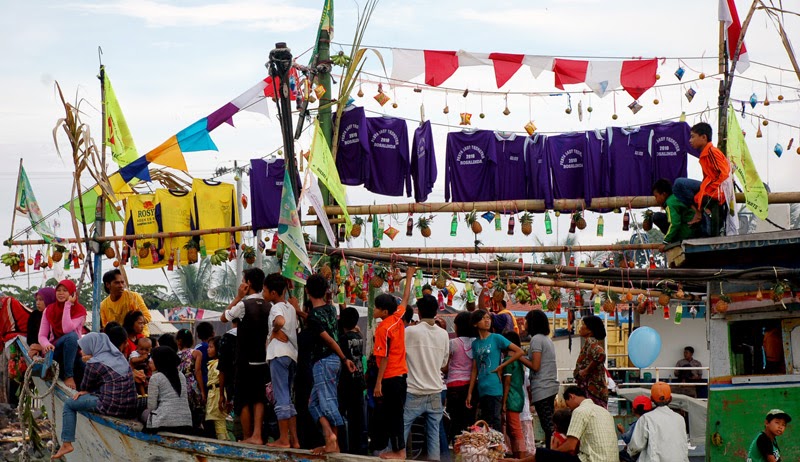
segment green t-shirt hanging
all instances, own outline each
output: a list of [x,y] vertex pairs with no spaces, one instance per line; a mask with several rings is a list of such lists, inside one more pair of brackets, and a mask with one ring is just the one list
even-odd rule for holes
[[511,380],[506,405],[507,411],[518,412],[522,412],[524,405],[524,378],[522,364],[518,361],[514,361],[504,368],[504,377],[510,376]]

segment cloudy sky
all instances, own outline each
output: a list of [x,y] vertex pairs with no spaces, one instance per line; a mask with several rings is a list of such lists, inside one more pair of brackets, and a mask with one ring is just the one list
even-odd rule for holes
[[[286,41],[297,56],[312,47],[322,1],[279,2],[275,1],[68,0],[64,1],[0,2],[0,153],[0,195],[7,203],[0,207],[0,230],[9,230],[18,159],[22,157],[42,209],[51,211],[68,199],[71,182],[71,160],[57,156],[52,131],[63,112],[53,86],[57,80],[69,101],[81,101],[84,117],[99,142],[98,46],[141,155],[179,131],[229,101],[266,76],[265,62],[276,41]],[[413,92],[410,88],[386,89],[399,108],[381,107],[370,97],[377,92],[376,77],[365,77],[362,87],[366,97],[357,101],[371,111],[408,118],[412,130],[424,104],[426,117],[434,122],[439,171],[444,172],[444,139],[448,130],[457,130],[459,112],[486,113],[486,119],[473,121],[479,128],[520,131],[531,118],[543,133],[603,128],[612,124],[611,113],[619,113],[618,125],[641,124],[677,117],[683,110],[689,114],[689,124],[704,119],[716,126],[716,79],[718,39],[717,2],[680,0],[665,2],[630,0],[451,1],[383,0],[376,10],[363,44],[377,47],[391,73],[391,47],[517,53],[567,57],[667,57],[659,69],[661,88],[648,91],[640,100],[645,108],[635,116],[625,107],[633,100],[624,92],[600,98],[588,94],[567,96],[553,88],[553,74],[545,71],[536,81],[525,71],[518,72],[502,90],[497,90],[491,67],[461,70],[444,85],[455,90]],[[209,177],[215,168],[265,155],[280,146],[280,133],[273,109],[271,118],[248,113],[235,117],[236,128],[224,125],[211,134],[220,151],[187,154],[190,173],[197,178]],[[800,129],[774,123],[762,128],[763,138],[755,138],[758,120],[749,116],[741,122],[761,176],[776,191],[791,191],[796,183],[791,173],[800,166],[795,149],[800,143]],[[757,106],[754,113],[798,127],[798,80],[794,73],[754,64],[734,85],[733,98],[748,99],[753,92],[774,102],[769,107]],[[789,62],[774,27],[764,12],[757,12],[747,35],[751,60],[790,70]],[[455,240],[447,235],[450,216],[436,217],[433,239],[398,237],[392,245],[470,246],[472,238],[463,230]],[[335,7],[335,42],[346,43],[352,40],[359,4],[340,0]],[[609,242],[630,237],[619,230],[619,216],[606,216],[606,237],[602,240],[594,236],[595,214],[588,214],[589,228],[578,239],[583,243]],[[351,204],[385,203],[410,201],[372,195],[361,188],[348,189]],[[533,245],[533,237],[513,239],[491,230],[480,236],[486,245]],[[130,271],[131,282],[165,282],[161,272]],[[563,112],[567,105],[580,103],[595,110],[581,121]],[[552,95],[531,97],[511,94],[508,98],[509,116],[502,115],[506,92],[553,91]],[[672,74],[681,65],[693,81],[701,71],[710,77],[681,85]],[[546,244],[564,240],[568,223],[563,215],[556,236],[539,236]],[[771,152],[777,142],[786,147],[790,138],[797,138],[792,149],[779,158]],[[785,23],[791,37],[800,31],[800,20],[788,15]],[[384,74],[377,59],[370,57],[366,68],[371,75]],[[443,201],[443,173],[429,201]],[[407,216],[386,217],[387,223],[404,230]],[[61,234],[70,235],[68,215],[58,214]],[[682,95],[691,85],[699,94],[690,104]],[[736,0],[743,18],[750,1]],[[0,271],[2,282],[12,281],[5,266]],[[307,150],[310,139],[305,135],[297,146]],[[691,162],[690,177],[700,175],[695,161]],[[465,99],[460,95],[466,87],[474,92]],[[42,276],[34,275],[30,283],[37,284]],[[27,284],[27,278],[16,277],[19,284]],[[777,104],[778,95],[783,95],[785,104]],[[533,229],[542,230],[538,217]],[[494,92],[480,97],[478,90]]]

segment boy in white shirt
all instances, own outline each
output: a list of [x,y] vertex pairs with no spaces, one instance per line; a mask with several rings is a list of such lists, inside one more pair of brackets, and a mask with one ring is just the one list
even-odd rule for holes
[[266,276],[263,294],[265,300],[272,303],[268,322],[271,328],[267,350],[267,359],[269,363],[273,391],[276,403],[275,410],[278,420],[280,435],[279,439],[267,445],[272,447],[291,448],[299,448],[299,443],[296,425],[296,417],[297,413],[291,399],[291,392],[296,371],[296,364],[298,351],[297,342],[297,316],[295,310],[300,308],[297,299],[291,297],[288,304],[285,299],[288,282],[280,273],[273,273]]

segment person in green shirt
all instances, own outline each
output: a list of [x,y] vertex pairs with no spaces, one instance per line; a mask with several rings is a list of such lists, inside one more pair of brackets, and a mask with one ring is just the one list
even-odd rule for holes
[[791,422],[791,417],[785,412],[779,409],[772,409],[767,415],[765,421],[764,431],[759,433],[750,446],[748,452],[747,462],[781,462],[782,460],[779,447],[777,441],[777,437],[783,434],[786,428],[787,424]]
[[695,233],[689,222],[694,218],[694,213],[692,209],[677,198],[672,192],[672,185],[667,179],[660,179],[653,184],[652,191],[653,195],[658,205],[665,210],[664,214],[659,213],[654,215],[653,222],[661,229],[664,234],[664,241],[660,249],[662,252],[666,245],[678,242],[693,237]]
[[[522,365],[519,361],[512,361],[503,371],[503,411],[505,415],[506,427],[506,432],[509,438],[512,452],[515,458],[522,458],[527,457],[527,454],[520,416],[524,406],[524,372]],[[503,335],[508,341],[521,348],[521,340],[519,334],[510,330],[503,333]],[[510,358],[513,352],[509,349],[506,359]]]

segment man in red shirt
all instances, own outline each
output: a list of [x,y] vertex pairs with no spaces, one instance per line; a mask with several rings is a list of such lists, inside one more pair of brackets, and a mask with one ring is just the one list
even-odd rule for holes
[[699,162],[703,172],[703,178],[702,182],[686,178],[679,178],[675,180],[673,187],[673,193],[679,199],[694,210],[695,214],[693,219],[688,222],[689,226],[700,222],[705,218],[702,228],[707,237],[715,237],[723,234],[727,209],[727,198],[722,188],[723,183],[727,180],[731,173],[730,165],[724,153],[715,147],[711,141],[712,135],[712,127],[707,123],[701,122],[691,128],[689,141],[692,147],[700,152]]
[[403,417],[407,386],[406,378],[408,370],[406,361],[405,336],[403,318],[408,302],[415,272],[414,268],[408,267],[406,277],[406,282],[402,300],[399,307],[394,296],[390,294],[379,294],[375,299],[374,317],[381,319],[374,333],[374,354],[379,368],[374,393],[376,404],[374,415],[379,417],[371,422],[370,451],[381,451],[391,444],[390,450],[381,454],[380,458],[391,459],[405,459],[404,421]]

